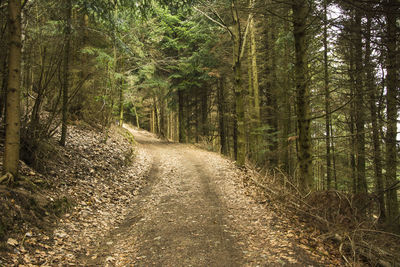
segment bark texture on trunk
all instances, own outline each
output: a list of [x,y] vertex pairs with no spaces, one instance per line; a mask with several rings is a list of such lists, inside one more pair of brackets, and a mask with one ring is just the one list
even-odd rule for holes
[[246,152],[245,123],[245,109],[244,111],[245,103],[244,99],[245,97],[243,86],[241,64],[241,59],[242,39],[240,23],[236,4],[236,0],[232,0],[231,11],[232,11],[233,23],[234,23],[232,32],[234,45],[233,46],[233,60],[234,82],[234,87],[236,110],[237,132],[237,142],[236,161],[237,165],[241,167],[245,165]]
[[256,126],[258,126],[260,122],[260,110],[259,89],[258,67],[257,64],[257,45],[255,36],[256,34],[256,28],[254,24],[254,18],[252,17],[251,16],[249,28],[250,36],[251,59],[251,64],[252,82],[252,86],[254,97],[254,111],[256,123]]
[[396,146],[397,124],[398,110],[397,103],[397,99],[399,87],[399,81],[397,75],[397,64],[396,59],[398,58],[396,30],[396,25],[397,13],[391,9],[396,5],[396,0],[387,0],[386,12],[387,24],[387,35],[386,39],[387,57],[386,61],[387,75],[387,93],[386,97],[387,105],[387,123],[386,146],[386,173],[387,195],[387,218],[389,223],[393,225],[398,224],[399,220],[399,206],[397,196],[396,182],[398,184],[397,175],[397,153]]
[[13,0],[9,0],[8,5],[8,11],[9,13],[8,18],[10,42],[9,47],[8,64],[9,68],[7,89],[6,110],[6,129],[5,144],[3,168],[3,173],[9,173],[15,177],[18,177],[19,156],[20,144],[20,85],[21,63],[21,50],[22,46],[21,37],[21,1]]
[[69,78],[69,58],[70,50],[71,28],[71,24],[72,4],[71,0],[65,0],[65,24],[66,22],[65,29],[64,49],[63,60],[63,87],[62,96],[63,94],[62,101],[62,124],[60,144],[64,147],[66,143],[67,131],[68,110]]
[[363,79],[362,75],[363,71],[362,56],[363,56],[362,49],[362,35],[361,20],[362,18],[360,10],[356,10],[355,13],[354,35],[355,53],[355,105],[356,111],[355,115],[356,137],[357,173],[357,183],[356,187],[357,193],[367,193],[367,186],[365,172],[366,167],[365,150],[365,121],[364,96]]
[[224,82],[223,78],[219,78],[218,81],[217,96],[218,108],[219,128],[220,143],[221,149],[221,153],[225,155],[229,154],[228,153],[226,138],[225,121],[225,112],[226,114],[225,107],[225,97],[224,86]]
[[179,89],[178,92],[178,114],[179,120],[178,118],[179,130],[179,142],[182,143],[186,142],[186,132],[185,125],[186,119],[185,121],[184,106],[184,91],[181,89]]
[[380,209],[380,218],[382,221],[385,217],[385,205],[383,189],[382,161],[381,144],[379,134],[378,113],[376,91],[374,71],[370,56],[372,52],[371,49],[371,19],[369,16],[367,19],[366,31],[365,56],[365,64],[366,81],[367,89],[369,92],[369,103],[371,119],[372,129],[373,155],[374,170],[375,180],[375,193],[378,198]]
[[328,26],[327,13],[327,0],[324,0],[324,30],[323,34],[324,52],[324,79],[325,101],[325,111],[326,115],[325,119],[326,145],[326,175],[327,189],[330,190],[331,188],[331,152],[330,129],[330,107],[329,103],[330,99],[329,80],[328,63],[328,35],[327,30]]
[[295,80],[297,96],[297,103],[298,133],[299,137],[298,141],[299,145],[298,153],[299,175],[299,183],[300,189],[303,193],[307,192],[312,188],[313,180],[312,155],[312,147],[310,125],[311,121],[310,116],[310,106],[308,79],[308,68],[307,61],[308,45],[306,28],[307,30],[307,19],[309,11],[308,2],[305,0],[294,0],[292,5],[293,17],[293,28],[295,48]]

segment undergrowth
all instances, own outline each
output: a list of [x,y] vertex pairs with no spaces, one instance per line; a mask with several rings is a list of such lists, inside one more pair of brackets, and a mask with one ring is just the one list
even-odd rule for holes
[[378,201],[374,195],[353,195],[335,190],[312,192],[306,195],[301,194],[293,179],[279,170],[262,175],[252,166],[246,166],[244,183],[258,192],[261,197],[280,211],[284,210],[285,214],[291,214],[314,229],[318,229],[320,233],[319,238],[321,242],[332,242],[336,244],[337,251],[349,267],[360,264],[387,266],[398,266],[400,262],[400,235],[389,231],[379,218],[380,212]]

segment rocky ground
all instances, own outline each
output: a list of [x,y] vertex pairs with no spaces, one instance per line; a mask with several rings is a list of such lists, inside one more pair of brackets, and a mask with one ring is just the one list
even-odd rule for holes
[[[257,194],[243,182],[245,174],[230,161],[217,154],[191,146],[160,141],[148,132],[127,127],[137,142],[131,155],[132,145],[123,131],[114,129],[107,143],[101,142],[102,136],[86,128],[74,127],[70,132],[70,141],[66,149],[57,150],[51,165],[45,172],[52,175],[52,183],[56,185],[39,192],[45,199],[43,206],[62,201],[64,209],[56,219],[48,218],[48,225],[34,227],[28,223],[17,233],[7,236],[5,246],[0,255],[0,265],[39,266],[73,265],[86,266],[309,266],[342,265],[339,257],[331,253],[330,247],[319,242],[314,232],[295,218],[290,218],[279,212],[267,201],[257,198]],[[39,176],[26,167],[27,173],[32,172],[32,177]],[[11,203],[12,196],[2,197]]]

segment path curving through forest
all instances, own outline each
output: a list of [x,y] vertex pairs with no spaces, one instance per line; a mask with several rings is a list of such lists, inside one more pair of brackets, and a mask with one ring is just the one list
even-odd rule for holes
[[125,220],[106,236],[98,248],[96,258],[80,259],[85,265],[132,266],[266,266],[297,265],[317,266],[323,263],[322,259],[317,260],[308,252],[302,249],[291,241],[291,230],[279,226],[279,219],[272,211],[268,211],[265,206],[256,203],[252,197],[246,195],[246,190],[243,186],[239,171],[232,162],[215,153],[205,151],[194,146],[161,141],[148,132],[125,126],[134,136],[138,146],[138,153],[148,153],[151,158],[151,166],[146,178],[147,184],[129,208],[130,210]]
[[241,261],[241,252],[234,246],[235,240],[229,235],[224,226],[225,210],[214,185],[212,184],[213,174],[196,150],[187,146],[163,142],[153,139],[144,132],[134,131],[135,138],[141,145],[146,147],[153,156],[153,162],[149,177],[153,180],[148,190],[137,203],[137,221],[132,228],[138,239],[138,247],[137,266],[147,266],[151,265],[164,266],[238,266]]

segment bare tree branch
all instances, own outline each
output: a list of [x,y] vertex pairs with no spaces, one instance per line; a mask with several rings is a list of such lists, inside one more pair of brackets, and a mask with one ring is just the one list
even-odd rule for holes
[[[233,34],[229,28],[224,24],[214,19],[207,14],[201,10],[195,7],[192,8],[206,17],[206,18],[215,23],[229,32],[230,35],[233,36]],[[219,15],[217,15],[219,19],[220,19]],[[214,11],[213,14],[215,14]]]

